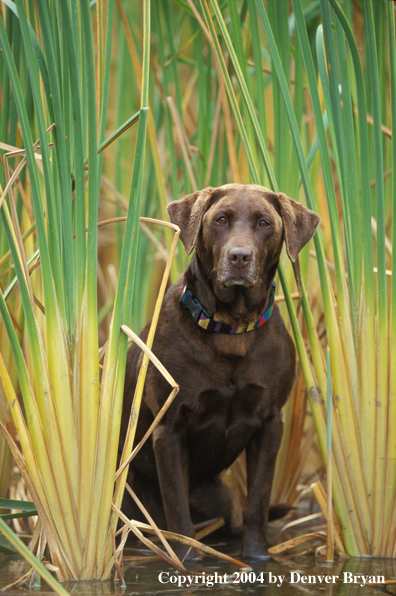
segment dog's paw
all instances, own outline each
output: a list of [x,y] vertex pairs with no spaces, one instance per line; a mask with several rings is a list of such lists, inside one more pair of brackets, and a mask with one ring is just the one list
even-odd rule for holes
[[241,555],[243,558],[266,559],[270,558],[267,548],[264,544],[260,544],[252,541],[252,542],[243,543]]
[[242,559],[251,559],[268,560],[271,558],[267,551],[263,551],[242,551],[241,556]]

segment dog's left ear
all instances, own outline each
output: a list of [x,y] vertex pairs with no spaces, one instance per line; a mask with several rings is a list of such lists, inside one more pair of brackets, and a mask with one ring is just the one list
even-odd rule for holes
[[317,214],[298,202],[282,193],[277,193],[278,200],[284,227],[284,234],[287,253],[292,262],[295,262],[298,255],[301,250],[313,236],[320,222],[320,218]]
[[190,194],[179,200],[174,201],[167,205],[167,209],[171,223],[178,225],[181,231],[179,236],[185,247],[187,254],[190,254],[195,247],[197,238],[201,225],[203,215],[208,208],[215,189],[212,187],[208,187],[200,191]]

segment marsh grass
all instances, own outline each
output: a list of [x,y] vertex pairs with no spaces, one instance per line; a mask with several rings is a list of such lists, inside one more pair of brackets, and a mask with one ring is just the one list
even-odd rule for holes
[[[42,532],[58,579],[101,578],[111,558],[113,547],[111,537],[114,524],[111,510],[116,467],[127,339],[121,330],[122,321],[129,324],[136,262],[134,244],[138,237],[145,147],[148,93],[148,52],[150,41],[150,2],[143,3],[143,58],[139,120],[123,245],[119,263],[118,282],[103,365],[99,365],[97,288],[98,211],[109,89],[114,2],[96,4],[96,31],[99,51],[95,59],[91,10],[86,2],[79,4],[77,20],[74,3],[41,3],[34,8],[20,1],[2,6],[3,19],[0,23],[0,40],[6,76],[3,82],[12,95],[9,128],[17,121],[24,150],[20,167],[27,166],[30,184],[25,192],[35,226],[35,238],[41,273],[31,284],[26,249],[22,239],[25,226],[20,195],[19,208],[14,195],[15,172],[11,177],[5,157],[6,184],[1,201],[2,228],[7,239],[21,300],[26,337],[22,345],[7,299],[7,289],[0,295],[0,308],[12,355],[23,402],[25,418],[16,395],[16,386],[2,358],[1,377],[4,391],[19,439],[22,453],[3,425],[2,430],[37,508],[40,521],[35,534]],[[31,96],[30,113],[23,98],[23,86]],[[20,61],[15,60],[15,35],[18,31]],[[37,135],[39,140],[34,146],[33,135]]]
[[[278,292],[286,297],[280,307],[295,340],[301,373],[287,408],[286,428],[274,484],[274,499],[294,499],[301,465],[313,440],[312,426],[304,415],[308,398],[324,462],[327,443],[327,380],[332,379],[332,496],[341,527],[343,545],[349,554],[395,555],[395,419],[395,280],[385,272],[393,267],[392,239],[396,187],[392,174],[395,156],[392,125],[395,120],[396,74],[393,4],[364,0],[363,4],[314,1],[281,2],[194,0],[129,3],[98,0],[90,10],[86,2],[5,2],[1,4],[1,137],[1,179],[0,268],[1,284],[2,424],[14,423],[10,446],[18,432],[23,458],[13,449],[39,513],[41,527],[59,578],[108,576],[116,521],[111,509],[120,506],[126,472],[119,473],[114,487],[127,338],[121,324],[137,333],[158,306],[157,298],[185,267],[188,260],[180,246],[172,263],[168,257],[176,247],[172,229],[139,222],[140,214],[163,221],[167,202],[209,185],[217,186],[230,181],[257,182],[301,200],[323,217],[313,245],[303,250],[300,258],[303,281],[302,313],[296,313],[294,270],[285,257],[280,265]],[[5,491],[11,464],[4,440],[0,438],[1,485]],[[134,446],[133,427],[123,458],[127,459]],[[294,475],[285,475],[285,464],[294,456]],[[20,392],[27,418],[23,417],[16,394]],[[330,345],[330,367],[326,366],[326,346]],[[113,222],[98,228],[100,220]]]
[[[302,307],[304,323],[298,320],[290,294],[293,284],[293,272],[288,261],[282,262],[279,273],[324,462],[327,450],[327,381],[331,377],[333,500],[341,524],[345,548],[349,554],[393,555],[395,546],[394,515],[395,476],[393,432],[394,410],[393,383],[394,281],[386,272],[391,266],[389,235],[392,229],[392,179],[393,139],[388,122],[394,110],[394,19],[392,3],[363,2],[361,9],[346,1],[341,8],[337,1],[313,3],[296,1],[290,14],[286,2],[247,1],[242,3],[204,0],[184,3],[170,25],[166,2],[155,24],[161,40],[172,30],[168,47],[172,57],[166,59],[159,48],[163,81],[169,76],[165,71],[172,68],[173,99],[162,103],[170,112],[181,175],[187,193],[194,182],[200,187],[202,178],[215,186],[225,182],[230,173],[234,181],[257,182],[299,198],[323,217],[321,229],[314,239],[315,259],[311,259],[308,247],[301,255],[304,284]],[[190,82],[196,77],[196,94],[190,92],[184,106],[177,75],[190,67]],[[182,114],[181,123],[195,151],[187,155],[174,111]],[[205,165],[210,165],[212,143],[218,143],[216,168],[205,174]],[[300,420],[298,433],[289,432],[288,437],[303,437]],[[326,365],[326,346],[330,346],[330,367]],[[196,115],[197,129],[191,128],[191,113]],[[174,46],[173,39],[180,39],[181,54]],[[167,147],[171,164],[174,149],[170,143]],[[204,114],[207,136],[199,125]],[[208,137],[212,130],[220,131],[219,137]],[[225,156],[230,170],[220,165]],[[204,82],[211,78],[210,92]],[[186,31],[192,17],[191,32]],[[195,44],[196,52],[188,51]]]

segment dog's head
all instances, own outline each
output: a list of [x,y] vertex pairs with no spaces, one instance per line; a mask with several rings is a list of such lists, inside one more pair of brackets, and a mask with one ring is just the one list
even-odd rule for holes
[[180,236],[188,254],[195,248],[199,258],[217,286],[229,287],[238,285],[248,287],[255,287],[267,272],[275,273],[284,240],[289,258],[294,262],[299,252],[313,236],[320,221],[319,216],[298,202],[281,193],[275,193],[259,185],[228,184],[217,188],[209,187],[169,204],[167,209],[172,223],[178,224],[181,231]]

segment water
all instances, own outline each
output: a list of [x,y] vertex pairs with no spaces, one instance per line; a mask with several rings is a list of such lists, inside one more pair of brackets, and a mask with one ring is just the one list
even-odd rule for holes
[[[189,577],[185,578],[161,560],[150,555],[149,551],[126,548],[123,569],[126,587],[122,588],[119,581],[93,582],[66,582],[65,587],[70,594],[85,596],[116,594],[128,596],[137,595],[191,596],[209,594],[224,596],[242,594],[272,596],[305,594],[331,596],[373,596],[387,594],[396,595],[396,583],[392,585],[377,586],[367,583],[363,586],[363,575],[369,580],[374,576],[384,576],[385,580],[396,580],[396,560],[386,559],[340,559],[330,564],[312,554],[297,555],[292,557],[279,556],[263,561],[253,562],[251,571],[240,569],[228,563],[207,556],[186,564]],[[0,590],[26,573],[28,569],[22,558],[0,556]],[[207,544],[238,559],[240,545],[238,540],[221,541],[208,537]],[[3,593],[8,595],[19,594],[29,591],[26,584],[22,588],[9,590]],[[35,589],[36,595],[54,594],[43,584],[41,588]],[[318,576],[322,577],[321,583]]]

